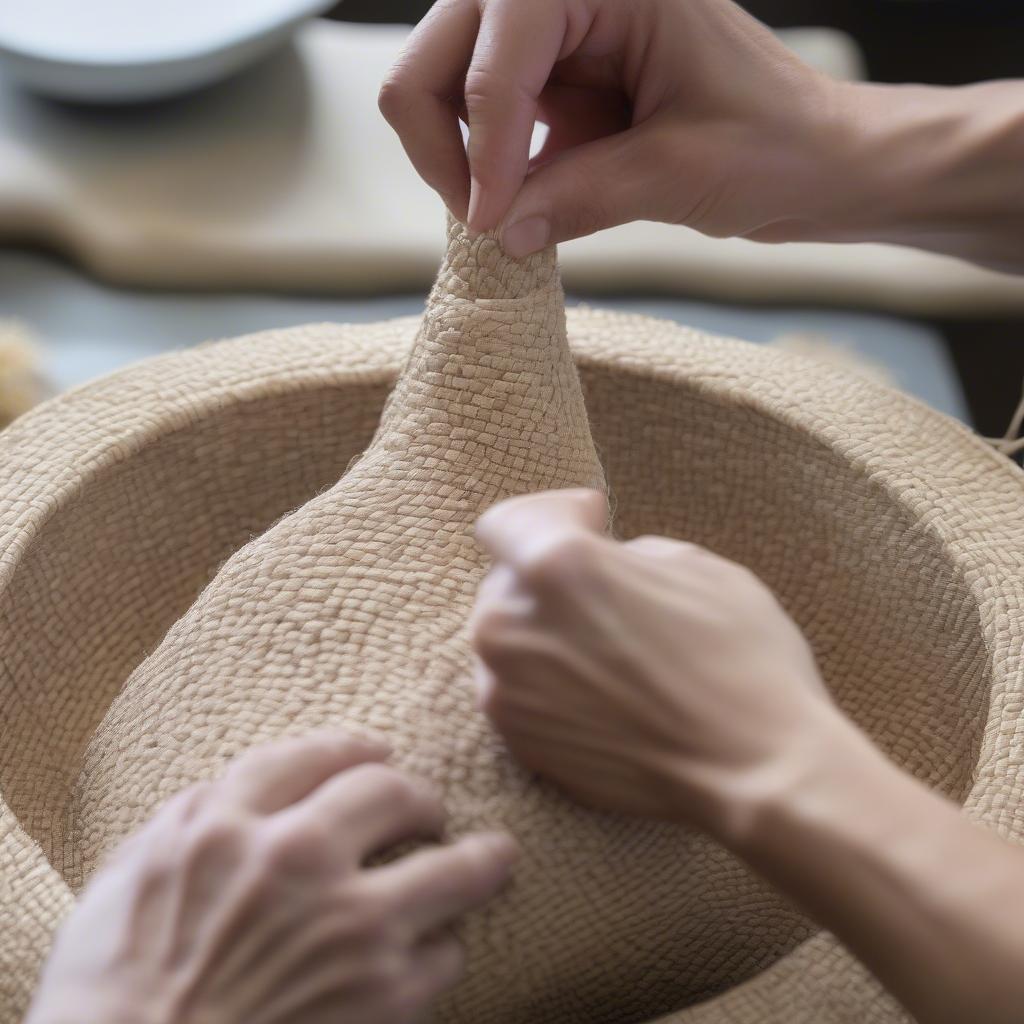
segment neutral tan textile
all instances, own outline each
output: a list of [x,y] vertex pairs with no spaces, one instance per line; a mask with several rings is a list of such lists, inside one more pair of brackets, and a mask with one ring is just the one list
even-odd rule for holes
[[457,829],[507,823],[527,847],[516,888],[468,928],[472,973],[438,1017],[444,1023],[633,1024],[671,1013],[673,1024],[888,1024],[904,1018],[850,957],[707,840],[681,830],[583,812],[517,771],[471,706],[463,622],[484,565],[470,535],[476,512],[505,494],[570,483],[600,483],[603,462],[620,534],[661,533],[694,539],[751,565],[778,593],[809,636],[840,703],[899,761],[1011,837],[1021,836],[1024,583],[1023,474],[956,423],[893,391],[784,353],[705,336],[645,317],[574,311],[568,333],[581,374],[594,444],[562,329],[561,297],[550,252],[521,265],[505,260],[488,238],[471,245],[454,228],[447,261],[406,363],[416,321],[278,331],[157,359],[47,403],[0,437],[0,773],[3,807],[0,961],[3,1024],[17,1021],[50,930],[99,856],[179,786],[212,773],[252,742],[329,723],[382,731],[396,744],[400,762],[444,785]]
[[469,244],[460,228],[452,227],[447,260],[432,295],[420,334],[370,449],[331,491],[313,500],[237,554],[134,676],[89,745],[73,811],[82,866],[87,873],[127,826],[141,823],[162,799],[222,764],[225,750],[238,751],[260,739],[330,723],[382,730],[396,749],[398,764],[443,786],[453,813],[453,832],[505,824],[526,846],[514,896],[473,921],[468,939],[476,955],[469,978],[439,1017],[440,1021],[597,1021],[658,1012],[744,976],[764,961],[761,933],[729,936],[727,916],[769,912],[781,948],[806,934],[801,920],[706,840],[665,826],[613,820],[585,812],[528,780],[509,760],[473,704],[465,623],[486,564],[472,536],[476,517],[502,497],[553,487],[604,484],[565,335],[561,292],[552,251],[521,264],[505,258],[490,237]]

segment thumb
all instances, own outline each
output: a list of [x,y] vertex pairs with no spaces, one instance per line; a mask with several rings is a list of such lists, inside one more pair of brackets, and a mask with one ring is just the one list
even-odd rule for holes
[[481,516],[477,524],[477,537],[483,547],[499,562],[505,563],[517,570],[527,569],[565,540],[584,535],[602,534],[607,526],[608,511],[606,497],[599,490],[577,489],[547,491],[514,498],[498,503]]
[[502,225],[501,244],[509,256],[520,258],[557,243],[635,220],[665,220],[665,208],[675,190],[670,179],[676,176],[666,156],[665,129],[648,123],[565,150],[529,174],[511,205]]

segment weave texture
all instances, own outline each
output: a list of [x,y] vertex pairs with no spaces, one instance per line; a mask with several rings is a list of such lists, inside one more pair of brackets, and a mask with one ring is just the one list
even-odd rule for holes
[[217,773],[229,757],[262,740],[329,724],[386,734],[401,764],[438,782],[454,812],[453,831],[504,824],[518,834],[527,852],[512,892],[469,924],[470,976],[437,1014],[441,1022],[792,1024],[904,1021],[902,1014],[854,960],[710,841],[684,830],[586,812],[521,774],[473,708],[464,622],[485,563],[471,536],[476,515],[500,497],[551,486],[610,483],[620,535],[655,532],[690,538],[749,564],[774,588],[808,634],[836,699],[899,762],[1013,839],[1021,834],[1021,625],[1024,620],[1022,474],[963,429],[902,395],[802,360],[639,317],[576,310],[569,319],[570,353],[553,253],[512,263],[487,236],[470,241],[456,225],[424,321],[272,332],[158,360],[68,395],[25,417],[0,438],[0,702],[5,739],[0,752],[0,887],[2,1024],[18,1020],[54,926],[103,853],[181,785]]

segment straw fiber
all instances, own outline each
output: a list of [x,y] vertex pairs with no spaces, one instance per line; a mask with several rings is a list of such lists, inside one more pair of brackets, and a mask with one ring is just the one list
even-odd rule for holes
[[47,403],[0,435],[0,961],[0,1024],[18,1021],[53,929],[101,857],[177,789],[218,772],[229,758],[257,742],[330,724],[386,735],[400,763],[444,788],[455,831],[505,825],[526,848],[513,890],[466,926],[470,973],[436,1015],[441,1024],[773,1024],[896,1023],[903,1014],[840,946],[709,840],[684,829],[600,815],[576,807],[514,766],[473,706],[464,623],[486,564],[471,535],[476,515],[503,496],[563,485],[609,485],[619,534],[661,533],[695,540],[753,567],[806,630],[837,700],[899,762],[1014,839],[1024,830],[1021,665],[1024,577],[1023,475],[959,425],[878,384],[797,358],[639,317],[578,310],[565,319],[553,252],[513,263],[488,236],[470,240],[457,225],[423,320],[273,331],[151,361]]

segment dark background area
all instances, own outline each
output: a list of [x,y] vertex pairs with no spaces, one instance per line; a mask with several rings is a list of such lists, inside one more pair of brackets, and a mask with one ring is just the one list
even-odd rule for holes
[[[870,78],[878,81],[927,83],[953,85],[994,78],[1024,77],[1024,0],[742,0],[747,10],[772,26],[828,25],[848,32],[858,41],[865,55]],[[1024,368],[1024,319],[999,320],[988,318],[931,321],[944,334],[962,379],[975,425],[983,434],[1001,435],[1020,397]],[[346,0],[329,15],[343,20],[414,23],[430,8],[430,0]]]
[[[986,78],[1024,76],[1024,47],[1019,29],[1024,28],[1024,0],[740,0],[742,6],[771,26],[827,25],[845,30],[856,38],[866,54],[871,77],[880,81],[918,81],[954,85]],[[431,0],[345,0],[330,15],[344,20],[415,23],[431,7]]]

